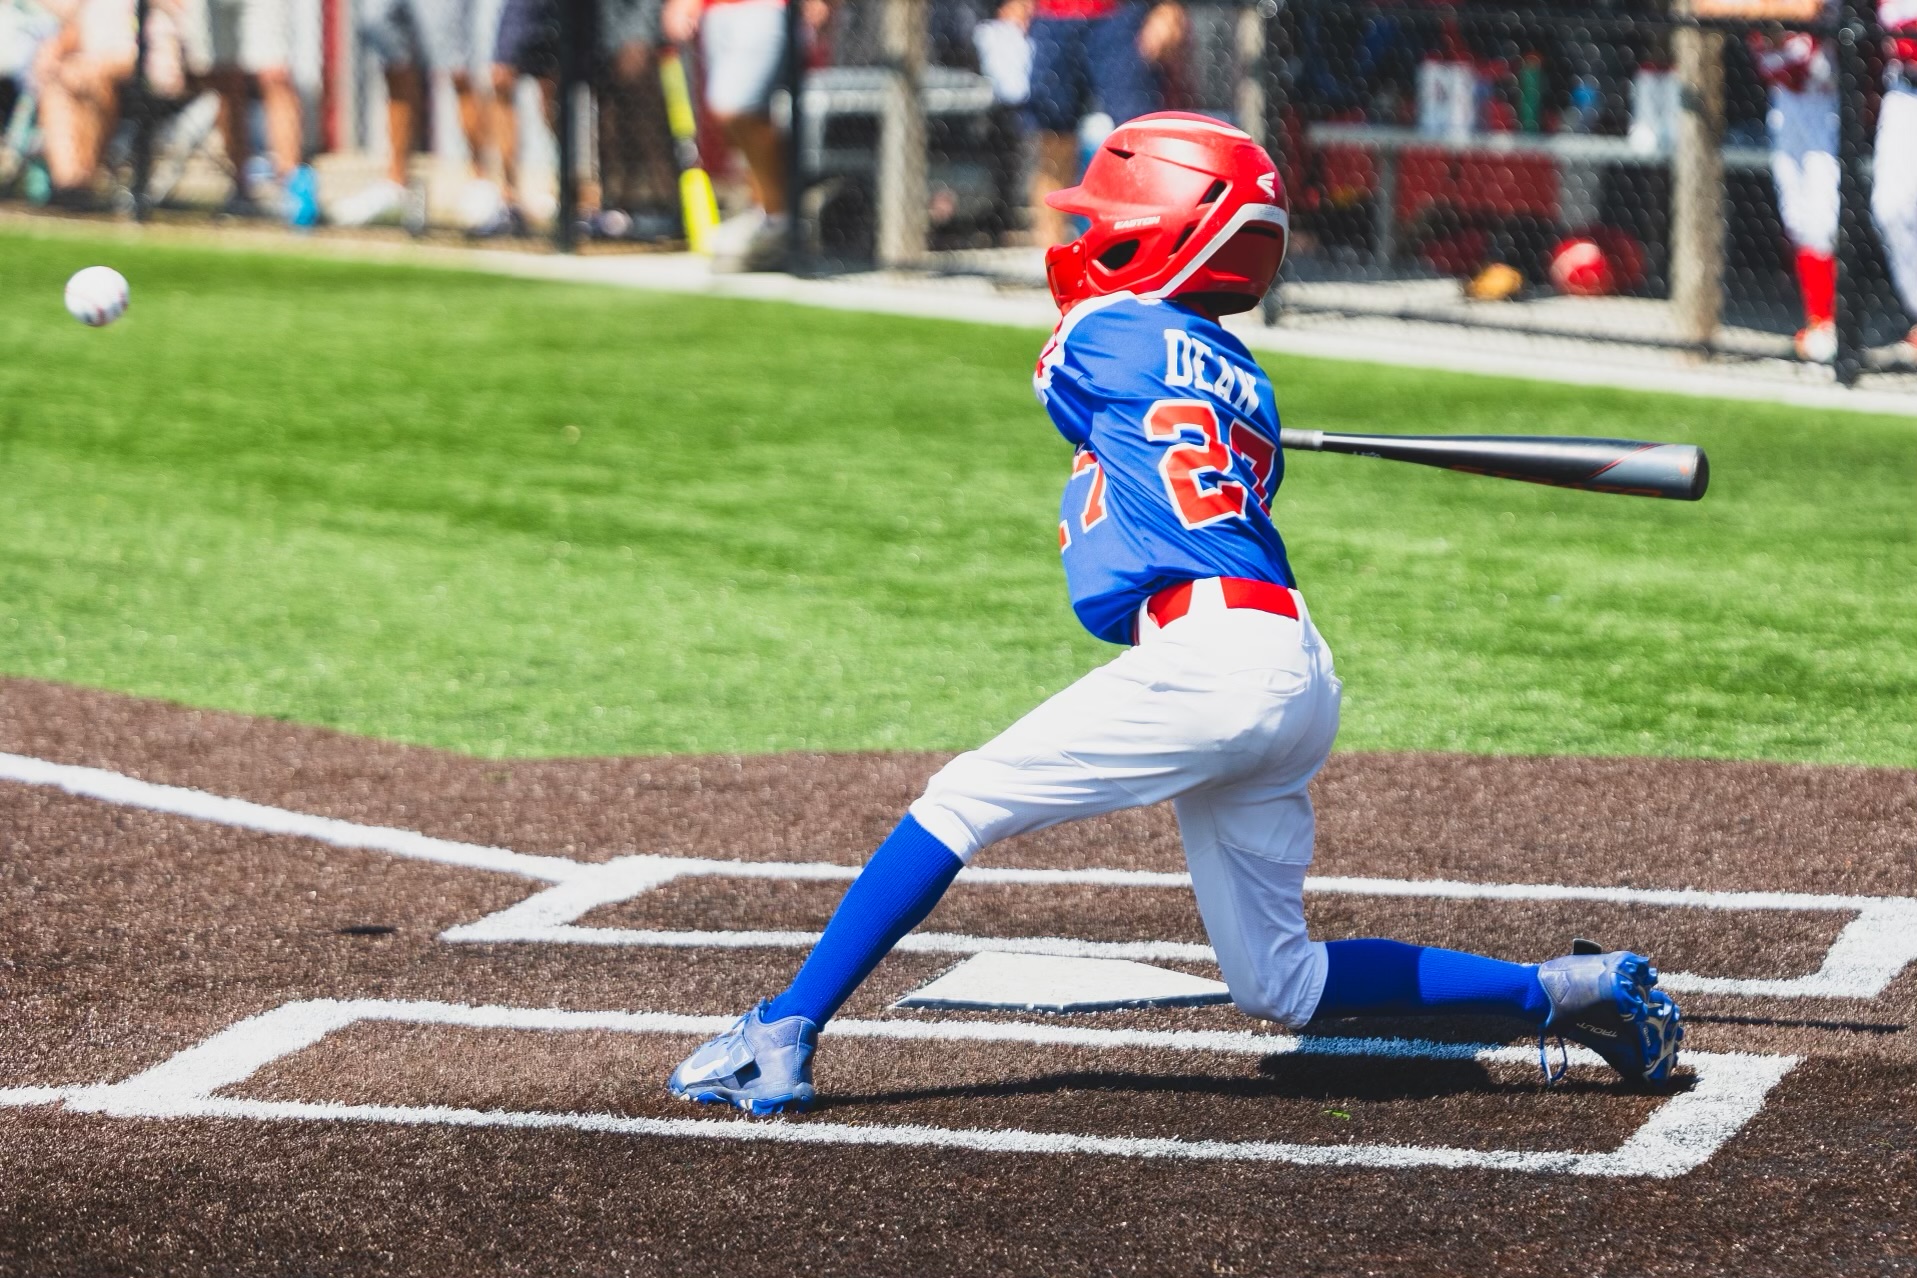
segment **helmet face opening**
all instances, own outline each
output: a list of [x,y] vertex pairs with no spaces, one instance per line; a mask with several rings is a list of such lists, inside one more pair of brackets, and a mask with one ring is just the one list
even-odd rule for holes
[[1142,116],[1119,127],[1096,152],[1080,185],[1046,196],[1050,206],[1086,219],[1089,227],[1076,241],[1046,251],[1048,284],[1061,310],[1093,297],[1128,291],[1150,299],[1196,294],[1223,295],[1225,313],[1254,306],[1275,278],[1287,245],[1288,217],[1282,184],[1270,157],[1246,133],[1208,117],[1176,112]]
[[1129,264],[1137,254],[1140,244],[1137,239],[1129,239],[1113,245],[1102,252],[1097,259],[1098,264],[1107,271],[1119,271]]

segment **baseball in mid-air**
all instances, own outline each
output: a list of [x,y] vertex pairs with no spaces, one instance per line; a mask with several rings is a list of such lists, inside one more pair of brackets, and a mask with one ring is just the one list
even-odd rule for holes
[[90,266],[75,273],[66,284],[64,297],[66,308],[75,319],[94,328],[112,323],[127,310],[129,303],[129,284],[118,271],[106,266]]

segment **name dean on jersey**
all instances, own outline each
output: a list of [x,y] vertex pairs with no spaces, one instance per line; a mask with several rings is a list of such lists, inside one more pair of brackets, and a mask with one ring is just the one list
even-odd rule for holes
[[[1255,377],[1220,358],[1207,343],[1177,329],[1166,329],[1164,333],[1166,352],[1165,385],[1174,388],[1190,388],[1213,395],[1247,416],[1255,416],[1259,410],[1259,398]],[[1208,365],[1217,371],[1208,373]]]

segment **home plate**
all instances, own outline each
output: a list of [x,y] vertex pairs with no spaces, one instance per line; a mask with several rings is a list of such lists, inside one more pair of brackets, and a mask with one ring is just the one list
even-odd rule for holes
[[1230,997],[1224,983],[1133,961],[989,952],[974,955],[899,1001],[895,1007],[958,1010],[1035,1011],[1065,1013],[1149,1007],[1181,1007],[1227,1003]]

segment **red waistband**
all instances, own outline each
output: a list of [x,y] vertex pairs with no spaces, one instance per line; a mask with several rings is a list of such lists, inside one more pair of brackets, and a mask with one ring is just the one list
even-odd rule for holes
[[[1298,619],[1297,605],[1291,589],[1265,581],[1228,577],[1218,578],[1225,607],[1236,609],[1251,609],[1294,619]],[[1155,592],[1146,603],[1146,610],[1156,624],[1161,628],[1185,616],[1190,610],[1194,581],[1185,581]]]

